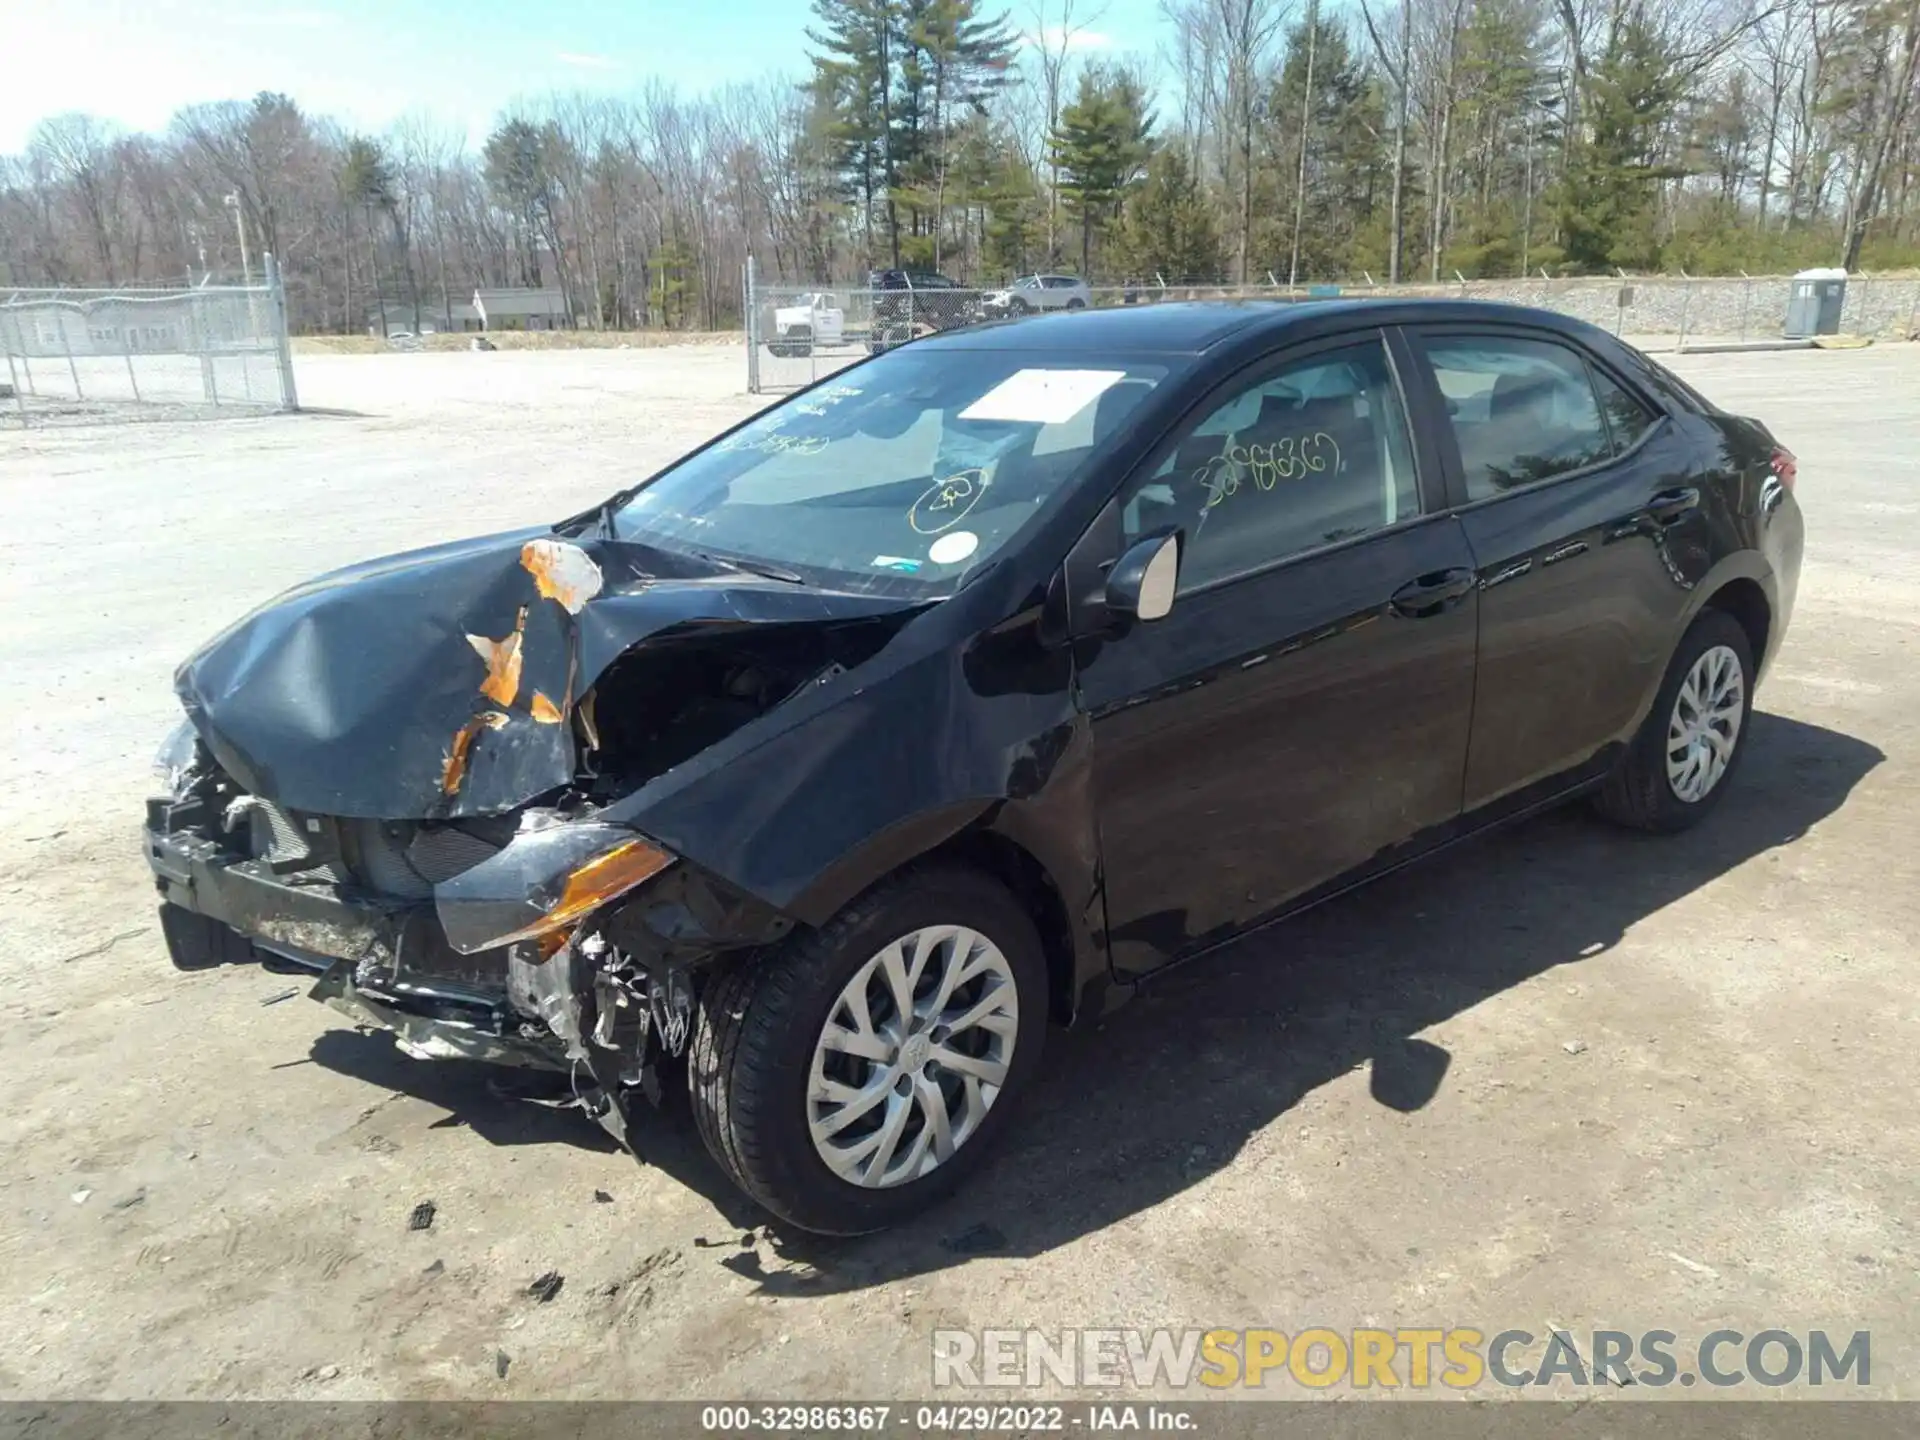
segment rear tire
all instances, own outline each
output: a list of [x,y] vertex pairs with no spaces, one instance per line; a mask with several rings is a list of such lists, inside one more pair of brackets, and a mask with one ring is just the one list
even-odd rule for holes
[[[1656,700],[1638,733],[1594,799],[1595,810],[1614,823],[1654,833],[1675,833],[1697,824],[1717,805],[1727,789],[1746,746],[1750,725],[1755,667],[1747,632],[1732,615],[1714,608],[1703,613],[1687,631],[1676,650]],[[1730,692],[1729,684],[1738,686],[1737,700]]]
[[[897,1224],[949,1193],[982,1161],[1037,1069],[1046,1029],[1047,975],[1042,947],[1031,918],[1000,885],[970,869],[931,867],[904,872],[857,900],[819,930],[799,932],[766,951],[724,965],[702,989],[688,1067],[690,1098],[700,1133],[710,1153],[740,1189],[783,1220],[819,1234],[853,1235]],[[887,972],[870,968],[894,946],[928,934],[972,936],[941,952],[932,939],[908,1016],[890,1005]],[[847,997],[857,990],[866,1040],[885,1035],[892,1059],[856,1058],[823,1038],[852,1034]],[[896,1109],[905,1113],[887,1149],[896,1163],[862,1177],[846,1157],[892,1124]],[[938,1023],[977,1012],[998,995],[991,1031]],[[1004,1082],[996,1088],[966,1078],[979,1064],[1004,1065]],[[851,1122],[820,1141],[815,1136],[835,1118],[835,1103],[854,1113]],[[955,973],[975,976],[949,993],[941,966],[963,957]],[[946,1135],[947,1153],[941,1158],[936,1129]],[[933,1105],[949,1120],[935,1126]],[[838,1069],[824,1076],[821,1056]]]

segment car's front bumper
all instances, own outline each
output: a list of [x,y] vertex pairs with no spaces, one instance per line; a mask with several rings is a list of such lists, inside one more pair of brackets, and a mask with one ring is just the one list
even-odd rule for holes
[[277,968],[300,967],[322,975],[309,994],[358,1021],[392,1031],[408,1053],[430,1057],[460,1057],[565,1070],[564,1050],[555,1038],[517,1013],[508,999],[505,951],[461,956],[448,945],[432,904],[382,899],[326,882],[283,878],[268,861],[238,854],[207,835],[176,826],[169,801],[149,801],[144,849],[162,902],[162,929],[174,964],[183,969],[263,960]]

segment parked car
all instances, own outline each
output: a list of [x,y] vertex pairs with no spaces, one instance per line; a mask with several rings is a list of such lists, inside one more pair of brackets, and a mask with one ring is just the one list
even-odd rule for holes
[[1803,547],[1794,458],[1758,420],[1731,415],[1599,328],[1534,310],[1466,302],[1330,302],[1316,306],[1171,304],[1054,315],[934,337],[839,372],[574,518],[363,564],[301,584],[208,641],[176,675],[186,719],[161,752],[144,838],[177,966],[263,957],[320,971],[311,993],[417,1055],[476,1058],[570,1075],[585,1110],[629,1140],[639,1100],[685,1087],[707,1147],[740,1188],[796,1227],[846,1234],[898,1222],[962,1179],[1016,1115],[1051,1027],[1096,1018],[1158,971],[1516,815],[1584,796],[1608,818],[1649,832],[1685,831],[1721,802],[1748,745],[1753,694],[1790,621]]
[[1030,275],[1013,281],[1007,288],[987,294],[983,307],[989,316],[1021,315],[1049,310],[1085,308],[1091,304],[1091,292],[1085,279],[1070,275]]
[[769,348],[775,356],[806,356],[819,346],[838,345],[843,339],[845,318],[844,309],[837,296],[827,292],[812,292],[801,296],[791,305],[777,307],[774,311],[774,333],[769,342]]
[[876,354],[914,338],[975,323],[983,317],[980,294],[935,271],[886,269],[870,272],[868,285],[872,295],[872,326],[869,336],[869,352]]

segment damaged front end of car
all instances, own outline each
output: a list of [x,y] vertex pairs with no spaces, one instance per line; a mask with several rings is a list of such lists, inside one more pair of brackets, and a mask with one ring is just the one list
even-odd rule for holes
[[701,972],[718,958],[776,942],[794,920],[646,831],[647,787],[674,772],[724,762],[712,752],[786,707],[820,702],[887,644],[915,608],[897,599],[819,592],[702,568],[631,542],[559,539],[544,532],[489,538],[353,568],[297,588],[218,637],[181,667],[175,682],[190,722],[162,748],[144,837],[170,952],[182,969],[253,959],[320,972],[310,994],[423,1058],[466,1058],[568,1073],[580,1105],[629,1146],[631,1097],[659,1098],[663,1071],[686,1051]]

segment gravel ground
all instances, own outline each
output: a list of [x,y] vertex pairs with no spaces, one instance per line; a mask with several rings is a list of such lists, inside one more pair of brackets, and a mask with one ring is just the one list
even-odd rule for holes
[[[934,1327],[1467,1325],[1495,1329],[1872,1330],[1874,1395],[1915,1396],[1920,1133],[1914,1125],[1920,763],[1920,348],[1863,351],[1691,357],[1677,367],[1725,404],[1763,414],[1798,452],[1810,547],[1793,631],[1765,688],[1738,786],[1702,830],[1667,842],[1622,835],[1572,811],[1531,822],[1186,969],[1097,1029],[1058,1038],[1024,1120],[966,1193],[900,1233],[828,1244],[780,1233],[724,1186],[687,1128],[657,1116],[638,1166],[586,1120],[499,1096],[482,1067],[411,1061],[256,968],[179,975],[166,965],[136,832],[152,749],[171,721],[170,668],[221,624],[302,576],[358,557],[579,509],[750,409],[737,349],[301,357],[304,416],[0,433],[0,667],[10,699],[0,736],[0,1390],[8,1397],[790,1397],[927,1395]],[[547,1304],[527,1292],[549,1270],[565,1281]],[[1409,1108],[1405,1093],[1439,1073],[1432,1100]]]

